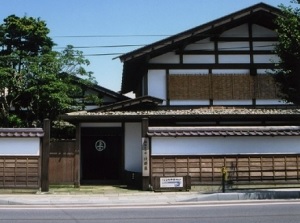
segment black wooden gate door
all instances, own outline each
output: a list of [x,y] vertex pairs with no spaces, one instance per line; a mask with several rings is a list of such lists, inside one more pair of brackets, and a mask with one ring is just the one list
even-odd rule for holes
[[121,128],[82,128],[81,133],[81,156],[82,178],[83,183],[87,182],[92,182],[97,183],[113,181],[119,180],[121,168],[121,153],[122,143]]

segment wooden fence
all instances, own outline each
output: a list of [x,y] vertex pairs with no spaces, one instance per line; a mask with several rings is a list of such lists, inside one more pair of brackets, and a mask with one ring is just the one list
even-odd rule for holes
[[300,155],[279,155],[251,155],[247,156],[243,155],[235,156],[166,156],[151,156],[151,169],[152,177],[191,176],[191,185],[206,185],[221,184],[222,178],[221,168],[225,166],[228,174],[228,180],[236,184],[240,184],[259,183],[263,184],[268,183],[300,183]]
[[40,186],[40,156],[25,156],[27,157],[19,156],[2,156],[0,159],[0,188],[27,188],[38,189]]

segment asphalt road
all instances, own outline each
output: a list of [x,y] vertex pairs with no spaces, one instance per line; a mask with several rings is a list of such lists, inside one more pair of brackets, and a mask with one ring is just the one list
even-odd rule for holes
[[62,206],[0,206],[0,223],[33,223],[37,222],[50,223],[62,222],[67,223],[71,222],[90,223],[100,222],[101,223],[154,223],[183,223],[240,223],[257,223],[261,222],[266,223],[299,223],[300,219],[300,201],[295,200],[289,201],[259,201],[236,202],[192,203],[165,205],[116,206]]

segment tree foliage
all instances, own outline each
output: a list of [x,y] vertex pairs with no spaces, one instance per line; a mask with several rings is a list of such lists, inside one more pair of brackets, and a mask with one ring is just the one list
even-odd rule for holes
[[84,58],[81,51],[76,51],[72,46],[68,46],[61,52],[57,52],[53,50],[55,44],[48,35],[50,31],[47,27],[44,21],[30,17],[23,16],[22,18],[12,15],[4,19],[4,23],[0,25],[0,119],[2,127],[39,126],[44,118],[56,119],[58,115],[67,112],[80,109],[84,106],[80,100],[75,100],[83,95],[81,86],[86,86],[93,83],[92,73],[86,71],[84,67],[89,65],[89,61]]
[[[274,76],[280,90],[280,95],[282,99],[286,100],[286,102],[291,102],[297,105],[300,105],[300,11],[299,7],[294,7],[281,5],[282,15],[278,17],[276,21],[277,27],[277,31],[279,39],[279,43],[276,47],[276,52],[279,56],[280,60],[276,67]],[[300,4],[300,0],[293,2]]]

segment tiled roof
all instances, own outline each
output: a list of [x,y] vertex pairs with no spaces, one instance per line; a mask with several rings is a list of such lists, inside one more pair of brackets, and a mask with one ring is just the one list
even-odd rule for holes
[[222,136],[226,137],[231,136],[300,136],[300,126],[258,126],[236,127],[231,127],[223,126],[221,127],[149,127],[147,132],[148,136],[155,137],[168,137],[191,136],[203,136],[207,137],[212,136]]
[[0,128],[0,138],[3,137],[42,137],[44,136],[44,132],[42,128]]
[[216,108],[212,107],[210,108],[205,108],[183,109],[156,110],[136,111],[110,111],[104,112],[106,111],[93,112],[83,111],[68,113],[63,117],[70,116],[138,116],[136,115],[145,116],[165,116],[172,115],[170,116],[193,115],[300,115],[300,109],[263,109],[233,108],[235,107],[229,108]]

